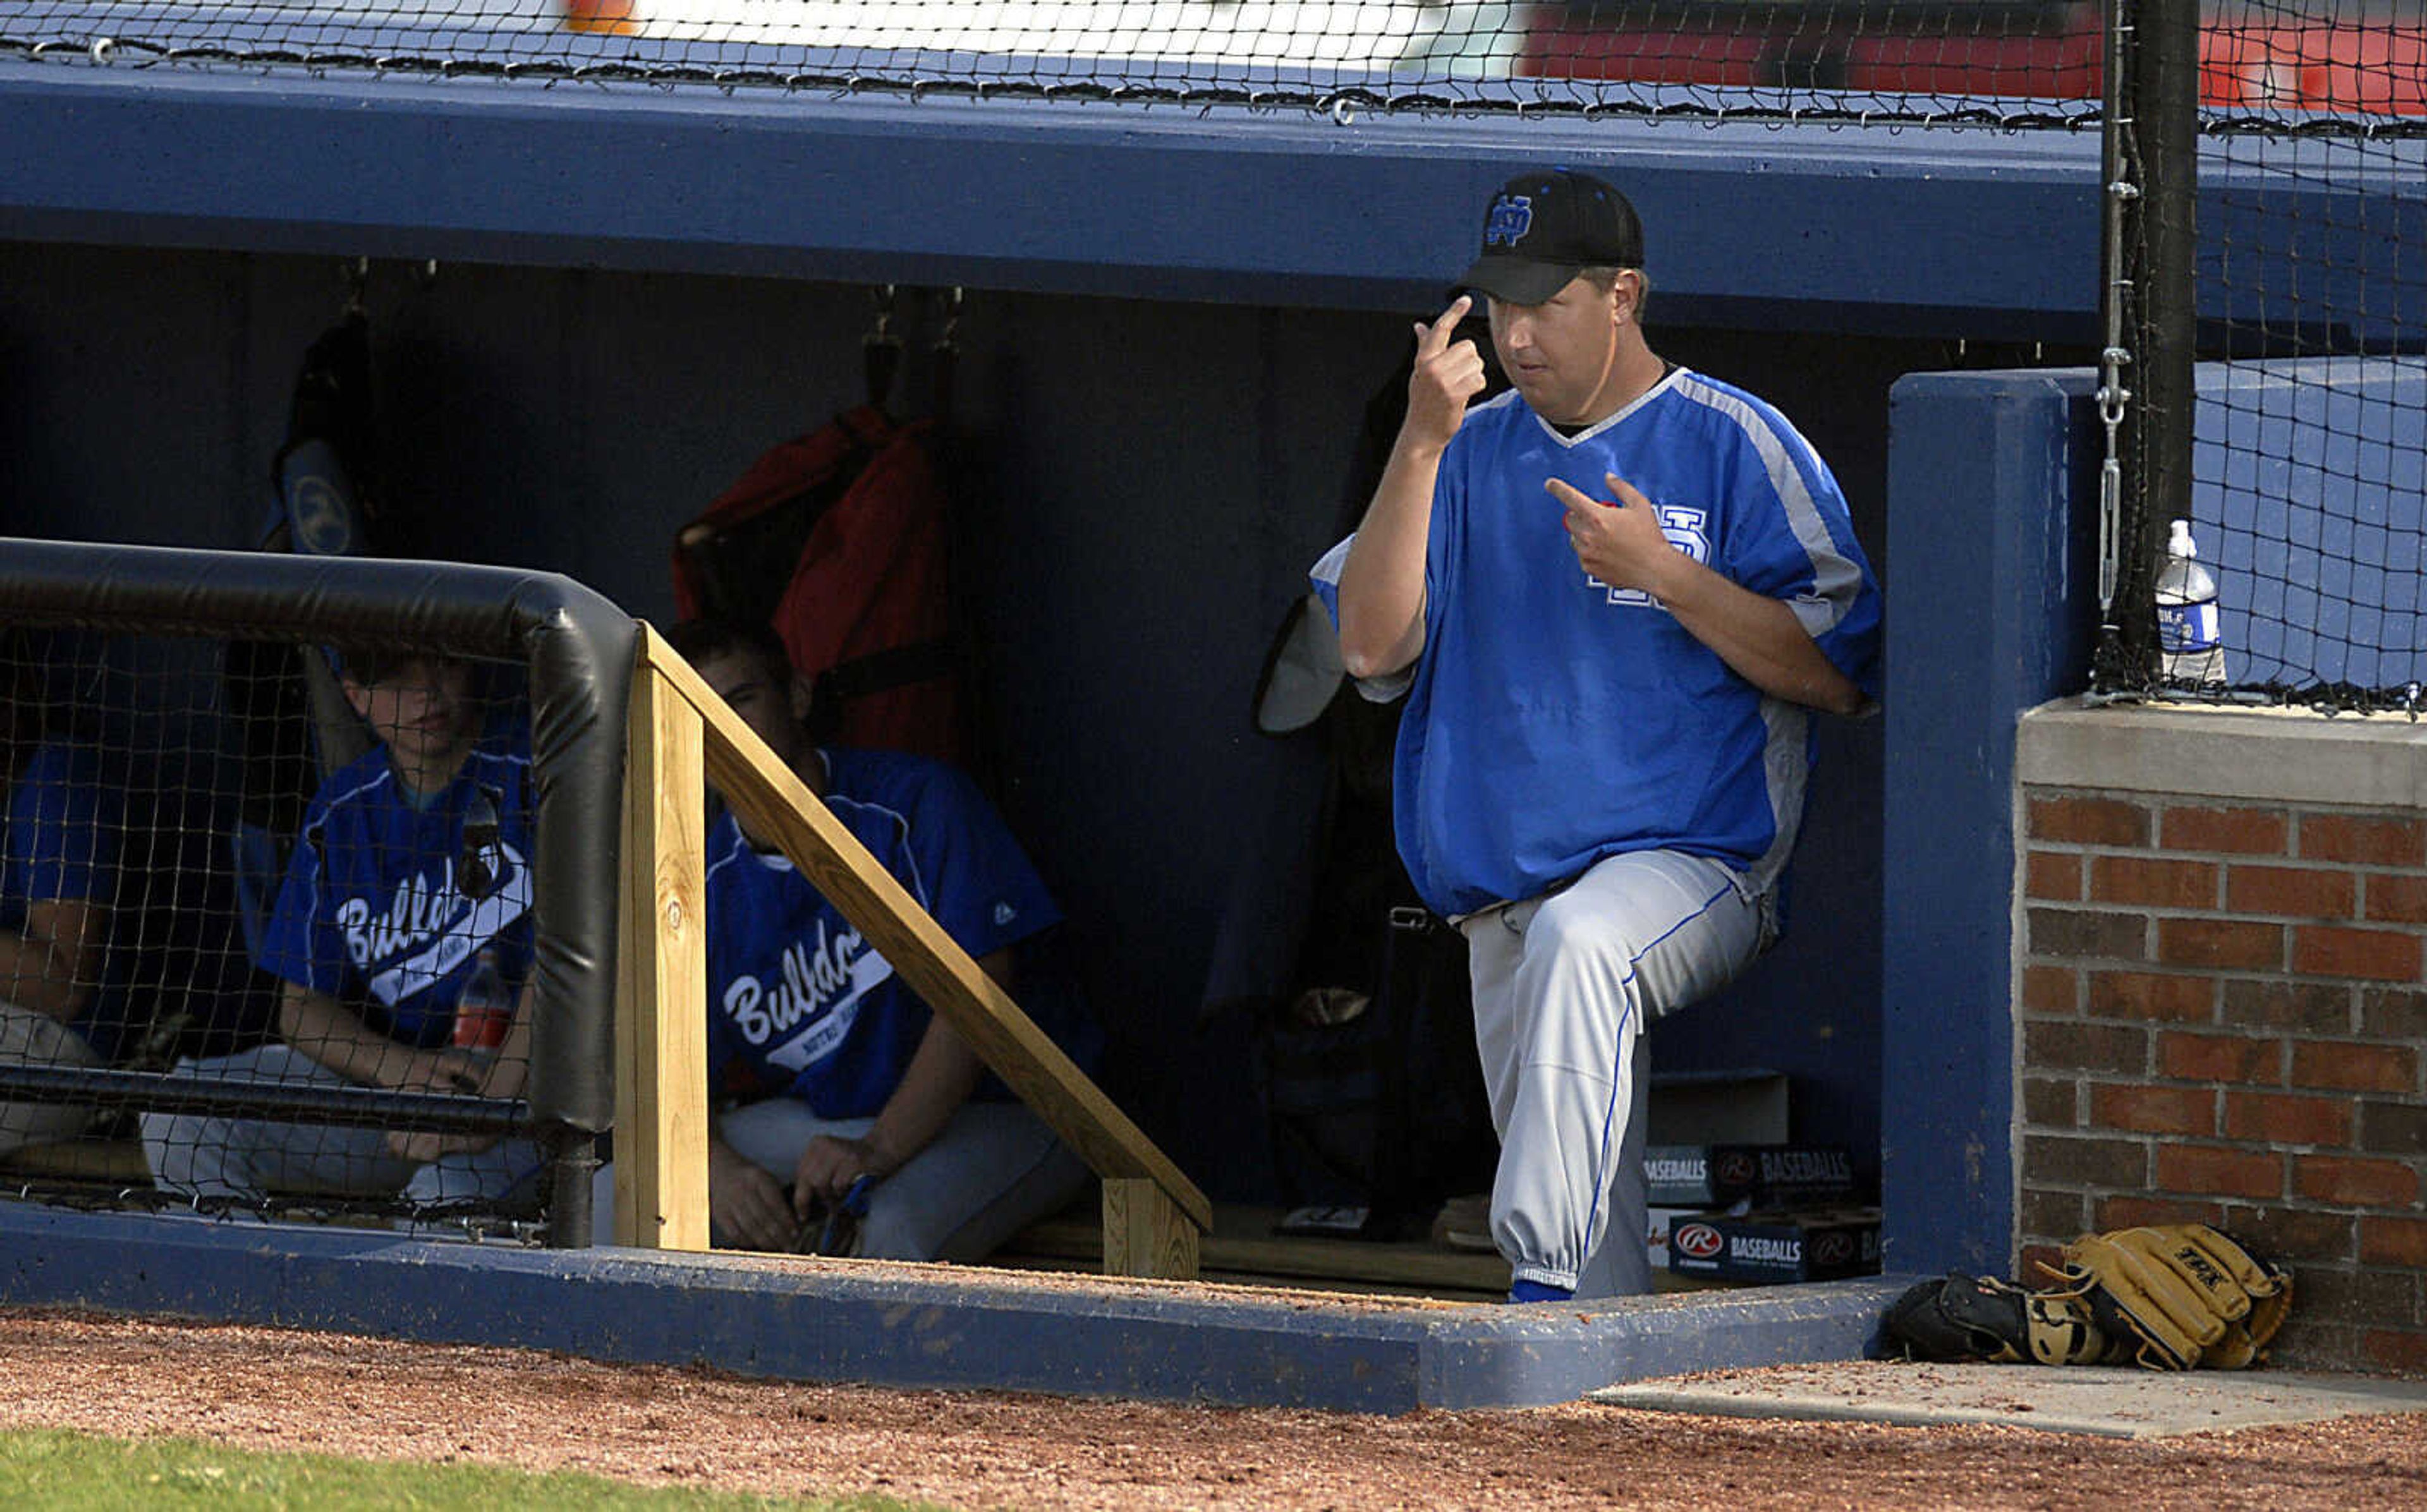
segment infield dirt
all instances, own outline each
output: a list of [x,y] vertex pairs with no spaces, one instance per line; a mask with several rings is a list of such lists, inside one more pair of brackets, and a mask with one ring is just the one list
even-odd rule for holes
[[2427,1413],[2367,1414],[2303,1424],[2129,1440],[1989,1425],[1933,1426],[1706,1417],[1591,1404],[1393,1418],[768,1382],[675,1368],[611,1366],[536,1352],[415,1344],[344,1336],[33,1312],[0,1312],[0,1424],[71,1428],[131,1438],[175,1434],[245,1447],[435,1461],[472,1460],[775,1494],[880,1492],[967,1509],[1361,1508],[2415,1508],[2427,1505]]

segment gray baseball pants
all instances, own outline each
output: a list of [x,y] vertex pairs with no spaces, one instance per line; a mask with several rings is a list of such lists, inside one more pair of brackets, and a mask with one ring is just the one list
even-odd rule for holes
[[1644,1157],[1647,1124],[1645,1030],[1651,1021],[1708,996],[1740,974],[1767,944],[1770,912],[1767,897],[1750,892],[1741,873],[1718,861],[1667,850],[1607,857],[1559,892],[1464,916],[1456,922],[1469,944],[1478,1053],[1501,1148],[1490,1206],[1491,1232],[1515,1278],[1570,1290],[1579,1297],[1639,1294],[1652,1290]]

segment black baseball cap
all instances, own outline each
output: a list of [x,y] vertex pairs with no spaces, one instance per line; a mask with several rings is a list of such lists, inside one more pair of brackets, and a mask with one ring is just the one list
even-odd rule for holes
[[1620,191],[1596,176],[1563,169],[1529,172],[1507,182],[1496,195],[1486,217],[1480,253],[1459,283],[1507,303],[1529,305],[1546,302],[1586,268],[1642,268],[1643,237],[1637,212]]

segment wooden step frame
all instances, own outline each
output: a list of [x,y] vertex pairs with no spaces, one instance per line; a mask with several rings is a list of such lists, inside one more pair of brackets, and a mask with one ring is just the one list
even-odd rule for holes
[[643,623],[632,686],[624,823],[624,898],[619,940],[614,1233],[618,1244],[694,1252],[708,1249],[705,860],[707,787],[768,837],[982,1059],[1101,1179],[1104,1274],[1193,1279],[1213,1214],[1209,1199],[971,959],[678,654]]

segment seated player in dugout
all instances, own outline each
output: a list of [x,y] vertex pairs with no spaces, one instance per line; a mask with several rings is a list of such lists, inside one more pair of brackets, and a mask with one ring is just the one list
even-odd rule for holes
[[[24,663],[17,662],[0,716],[0,783],[5,783],[5,840],[0,840],[0,1059],[13,1064],[90,1068],[107,1065],[117,1049],[114,1026],[97,1021],[98,992],[106,954],[118,843],[115,808],[98,779],[90,751],[45,736],[42,700]],[[94,1109],[73,1104],[0,1101],[0,1154],[76,1136],[92,1121]]]
[[[515,1009],[532,968],[530,760],[528,718],[516,705],[491,708],[477,668],[463,661],[366,647],[338,652],[343,694],[378,743],[326,780],[310,804],[260,948],[259,967],[281,982],[277,1039],[248,1051],[180,1065],[192,1077],[518,1097],[528,1070],[529,1016]],[[280,1190],[401,1199],[416,1212],[449,1207],[497,1208],[536,1195],[542,1156],[529,1141],[406,1135],[374,1129],[198,1114],[145,1114],[142,1137],[155,1182],[201,1205],[247,1207]]]
[[[976,1054],[775,847],[727,810],[710,822],[705,858],[711,1128],[709,1164],[711,1241],[721,1246],[911,1260],[980,1260],[1027,1225],[1069,1204],[1087,1182],[1087,1167],[985,1069]],[[1063,976],[1046,966],[1061,911],[1002,820],[966,774],[922,756],[815,744],[806,731],[810,691],[772,632],[706,619],[676,626],[667,640],[973,960],[1090,1072],[1101,1037]],[[612,1237],[612,1172],[603,1168],[593,1198],[600,1241]]]

